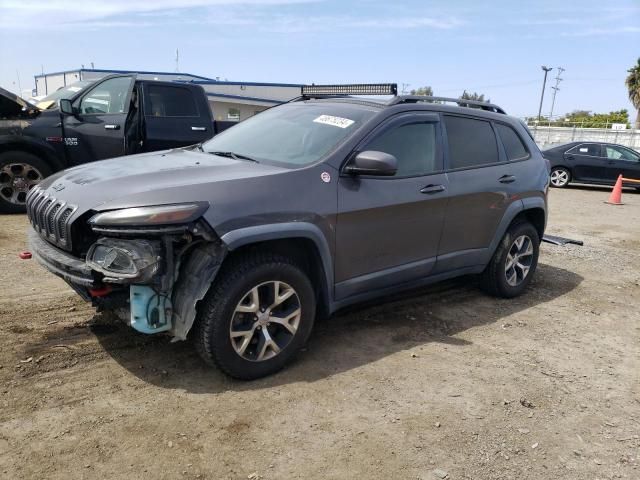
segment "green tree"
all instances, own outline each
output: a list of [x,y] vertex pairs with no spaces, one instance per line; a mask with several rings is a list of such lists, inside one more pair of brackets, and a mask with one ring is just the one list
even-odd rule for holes
[[628,70],[629,75],[626,78],[625,83],[628,89],[629,99],[637,111],[635,125],[635,129],[640,129],[640,59],[639,57],[636,64]]
[[483,94],[478,94],[477,92],[469,93],[468,93],[465,89],[460,97],[459,96],[460,99],[477,101],[484,102],[490,102],[490,98],[485,100],[485,95]]
[[[629,118],[628,111],[624,109],[618,111],[614,111],[607,113],[593,113],[583,110],[576,110],[561,117],[551,121],[546,117],[542,116],[539,125],[545,126],[589,128],[610,128],[612,123],[622,123],[629,126]],[[537,117],[526,117],[525,120],[528,124],[535,124],[537,121]]]
[[617,111],[613,111],[608,113],[593,113],[586,111],[577,110],[565,116],[565,121],[559,123],[569,123],[580,127],[589,128],[607,128],[613,123],[623,123],[628,125],[629,119],[628,111],[625,109]]
[[423,86],[425,87],[419,87],[421,88],[411,90],[410,93],[411,95],[426,96],[434,96],[433,92],[432,87],[428,86]]

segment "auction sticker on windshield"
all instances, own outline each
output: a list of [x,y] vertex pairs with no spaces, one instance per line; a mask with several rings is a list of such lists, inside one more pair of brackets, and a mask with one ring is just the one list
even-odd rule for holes
[[342,128],[347,128],[355,122],[352,120],[340,117],[328,115],[322,115],[313,120],[315,123],[320,123],[337,127]]

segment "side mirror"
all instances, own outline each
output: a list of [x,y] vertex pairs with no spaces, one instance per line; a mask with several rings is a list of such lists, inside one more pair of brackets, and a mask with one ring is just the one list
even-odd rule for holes
[[365,151],[356,155],[348,165],[345,170],[348,174],[359,175],[392,176],[397,172],[397,159],[392,155],[378,151]]
[[60,112],[66,115],[73,115],[74,111],[71,100],[67,99],[60,99],[59,102],[59,108]]

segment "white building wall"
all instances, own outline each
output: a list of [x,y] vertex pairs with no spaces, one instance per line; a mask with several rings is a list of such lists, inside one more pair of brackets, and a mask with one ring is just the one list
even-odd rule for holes
[[257,113],[268,108],[264,106],[246,105],[229,102],[222,102],[211,100],[209,102],[215,121],[235,121],[229,115],[231,109],[238,109],[240,112],[240,116],[238,121],[246,120]]
[[295,97],[300,96],[301,90],[300,86],[289,86],[257,85],[225,84],[207,83],[202,85],[205,90],[210,93],[215,93],[227,95],[233,95],[247,97],[261,98],[280,101],[287,101]]
[[554,144],[568,143],[573,141],[602,142],[614,143],[624,145],[640,151],[640,130],[616,130],[601,128],[546,127],[538,127],[537,129],[531,125],[529,128],[535,139],[537,144],[542,148],[548,148]]

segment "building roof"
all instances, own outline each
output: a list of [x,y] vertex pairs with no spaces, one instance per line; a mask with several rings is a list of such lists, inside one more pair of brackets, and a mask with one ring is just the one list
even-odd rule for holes
[[216,82],[216,80],[206,77],[183,72],[163,72],[151,71],[129,70],[99,69],[94,69],[81,68],[77,69],[74,69],[62,71],[45,73],[33,76],[35,79],[48,76],[66,74],[80,72],[115,74],[125,74],[134,73],[150,75],[167,75],[185,77],[190,77],[208,82]]
[[219,98],[221,101],[228,100],[233,100],[233,103],[242,103],[242,101],[250,102],[252,104],[259,102],[267,104],[270,106],[280,104],[286,102],[283,100],[270,99],[266,98],[254,97],[235,95],[215,93],[216,92],[205,92],[209,98],[215,99]]
[[34,78],[40,78],[48,76],[74,73],[79,72],[114,74],[126,74],[135,73],[145,75],[161,75],[185,77],[192,77],[192,83],[206,85],[233,85],[246,86],[301,87],[302,84],[279,83],[261,82],[250,82],[222,81],[206,77],[185,72],[168,72],[152,71],[130,70],[100,69],[94,69],[81,68],[62,71],[51,72],[35,75]]

